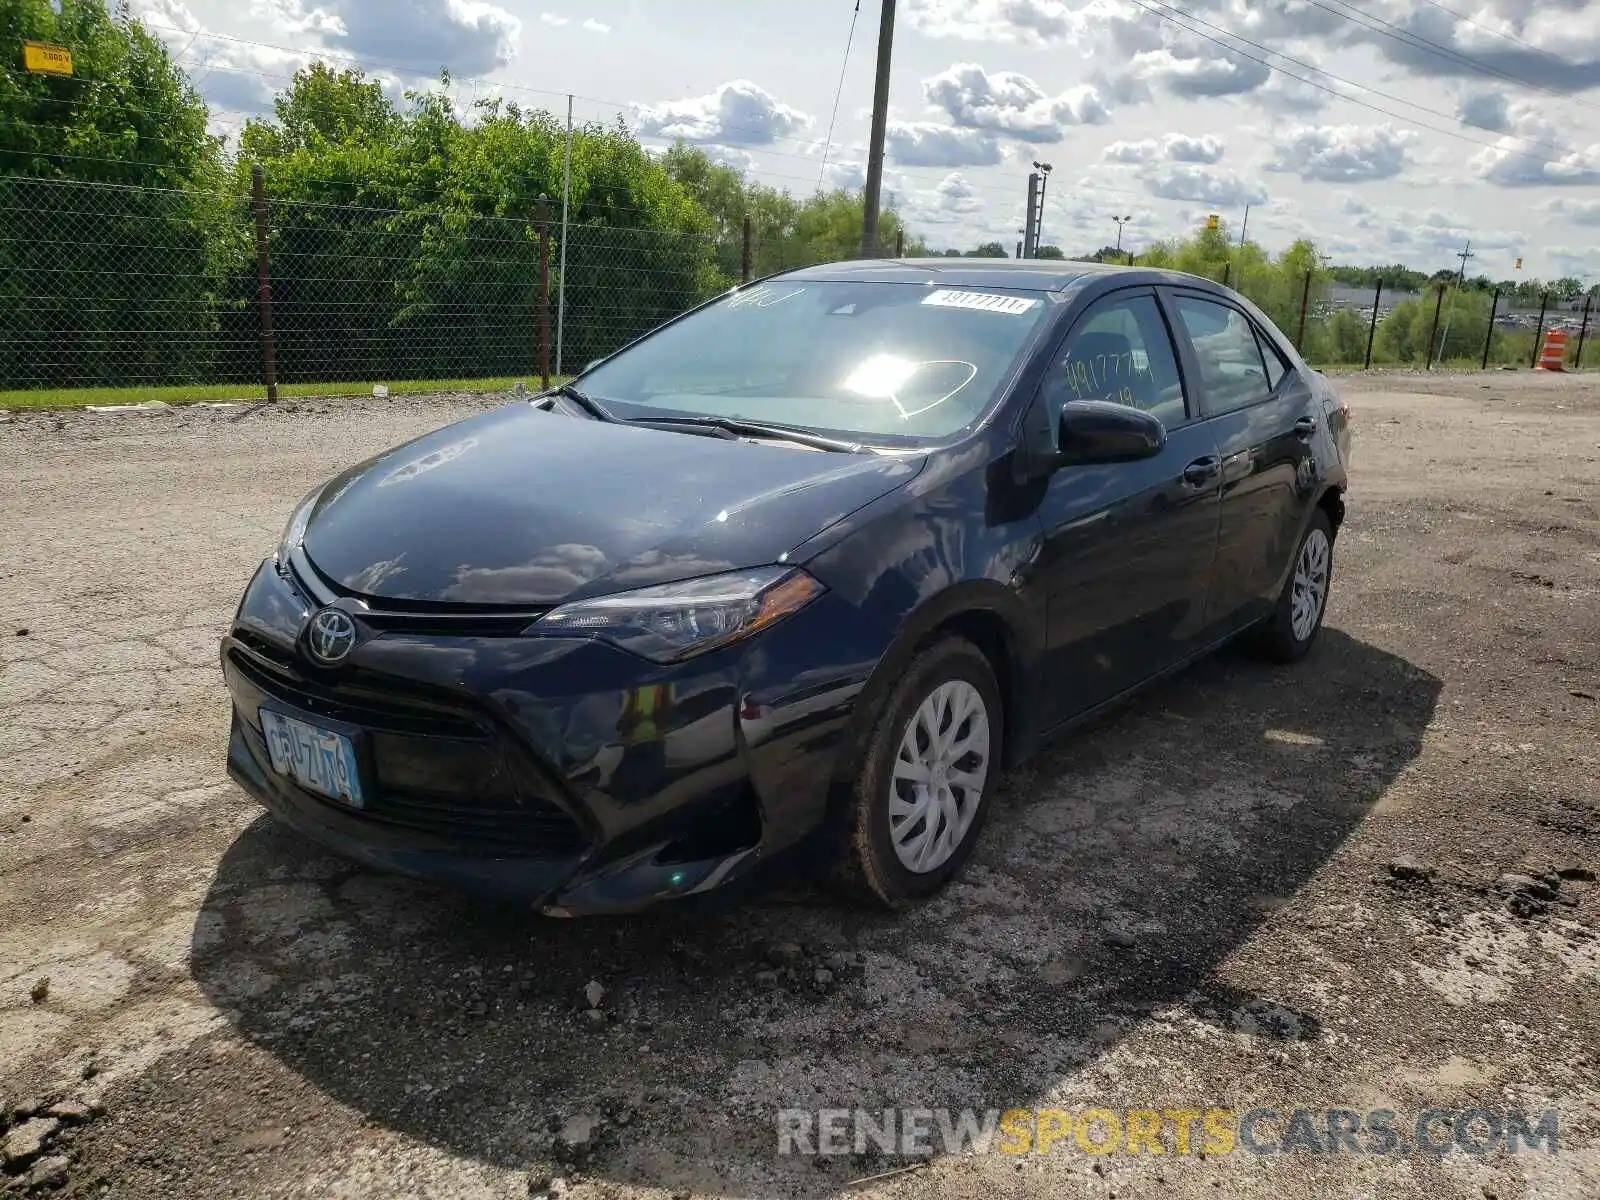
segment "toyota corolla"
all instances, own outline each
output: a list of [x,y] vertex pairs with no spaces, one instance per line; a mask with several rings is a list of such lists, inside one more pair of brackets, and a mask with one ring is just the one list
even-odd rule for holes
[[754,878],[775,855],[801,843],[826,849],[829,873],[870,900],[902,906],[941,888],[971,855],[1003,770],[1053,735],[1241,634],[1283,663],[1304,657],[1316,639],[1329,593],[1349,455],[1348,411],[1261,311],[1232,291],[1184,274],[1067,263],[914,260],[817,266],[743,286],[670,322],[556,389],[450,425],[347,470],[306,496],[247,587],[221,651],[233,707],[229,772],[283,823],[358,861],[571,915],[628,910]]

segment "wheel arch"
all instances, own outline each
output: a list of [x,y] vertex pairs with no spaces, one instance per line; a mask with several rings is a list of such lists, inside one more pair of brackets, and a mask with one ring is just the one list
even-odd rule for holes
[[894,687],[914,658],[929,646],[946,637],[960,637],[974,645],[988,662],[1000,693],[1003,764],[1012,766],[1038,739],[1030,716],[1038,707],[1030,702],[1036,685],[1036,671],[1030,664],[1036,660],[1043,632],[1014,591],[992,581],[971,581],[948,588],[913,610],[873,670],[856,701],[850,728],[836,766],[836,779],[852,780],[863,764],[876,723]]

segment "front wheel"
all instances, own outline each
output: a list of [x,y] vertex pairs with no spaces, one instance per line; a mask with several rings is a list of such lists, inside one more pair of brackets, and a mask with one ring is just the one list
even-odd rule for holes
[[1333,575],[1333,529],[1327,514],[1318,509],[1297,550],[1294,565],[1273,614],[1261,628],[1260,645],[1267,656],[1277,662],[1290,663],[1305,658],[1321,629]]
[[952,636],[929,647],[914,658],[879,716],[860,775],[851,785],[847,821],[837,863],[838,875],[850,890],[895,909],[940,890],[956,874],[974,848],[1000,770],[1003,724],[998,688],[987,658],[969,642]]

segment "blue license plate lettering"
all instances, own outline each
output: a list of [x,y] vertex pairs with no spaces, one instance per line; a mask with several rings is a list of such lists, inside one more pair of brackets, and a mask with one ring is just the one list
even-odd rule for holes
[[276,773],[293,779],[304,788],[360,808],[363,804],[353,742],[346,736],[268,709],[261,709],[260,717],[272,767]]

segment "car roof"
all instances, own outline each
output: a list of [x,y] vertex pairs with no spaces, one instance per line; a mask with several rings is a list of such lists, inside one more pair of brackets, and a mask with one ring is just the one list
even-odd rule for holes
[[956,287],[1019,288],[1048,291],[1062,291],[1114,276],[1118,285],[1167,284],[1221,290],[1214,281],[1172,270],[1061,260],[926,257],[845,261],[800,268],[782,273],[781,278],[825,282],[856,282],[934,284]]

